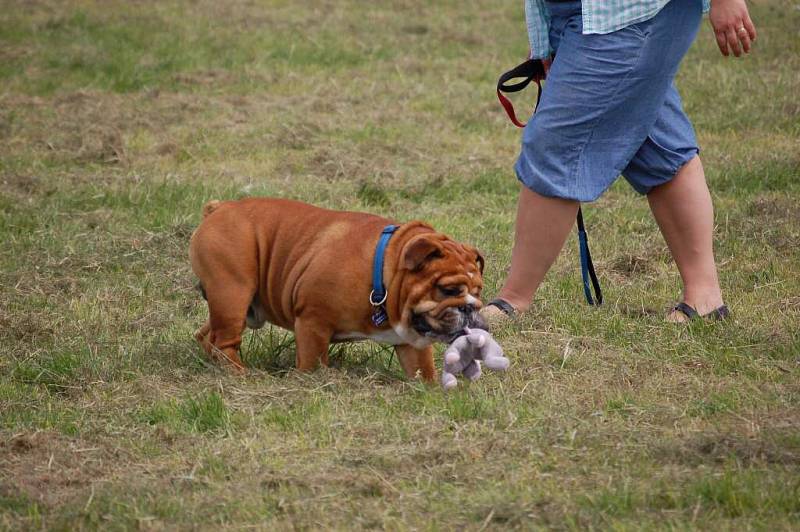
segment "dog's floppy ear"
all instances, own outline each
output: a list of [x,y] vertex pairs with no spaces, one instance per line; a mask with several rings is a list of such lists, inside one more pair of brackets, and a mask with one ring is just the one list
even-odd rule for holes
[[429,261],[443,256],[441,243],[436,239],[428,235],[420,235],[411,239],[405,246],[402,252],[402,263],[405,268],[412,271],[420,269],[423,265]]
[[474,254],[474,259],[477,266],[481,275],[484,273],[485,259],[481,252],[476,248],[470,245],[462,244],[462,247],[469,258]]
[[477,256],[476,259],[477,264],[478,264],[481,275],[483,275],[484,272],[485,260],[482,254],[476,249],[475,251]]

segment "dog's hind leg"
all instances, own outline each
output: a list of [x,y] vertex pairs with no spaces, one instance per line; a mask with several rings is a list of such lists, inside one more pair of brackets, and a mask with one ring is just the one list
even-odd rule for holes
[[229,364],[235,371],[244,372],[244,366],[239,355],[242,333],[245,327],[247,311],[257,287],[231,282],[215,282],[206,284],[209,310],[209,318],[208,349],[211,356],[221,362]]
[[207,353],[211,354],[211,346],[210,342],[209,335],[211,328],[210,320],[206,320],[204,324],[194,332],[194,337]]

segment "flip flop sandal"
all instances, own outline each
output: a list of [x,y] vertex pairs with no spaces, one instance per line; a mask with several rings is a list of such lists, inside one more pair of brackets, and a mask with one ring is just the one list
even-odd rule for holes
[[517,313],[513,306],[504,300],[498,298],[489,302],[486,306],[493,306],[497,308],[501,311],[507,316],[513,319],[517,317]]
[[730,316],[730,311],[726,305],[723,305],[716,309],[702,316],[692,307],[684,302],[680,302],[671,310],[680,312],[686,316],[688,321],[709,318],[715,321],[720,321],[725,319]]

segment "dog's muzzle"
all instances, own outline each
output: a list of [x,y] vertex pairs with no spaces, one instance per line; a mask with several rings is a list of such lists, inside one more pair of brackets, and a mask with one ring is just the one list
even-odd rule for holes
[[426,314],[413,314],[411,322],[412,328],[419,334],[443,342],[448,343],[462,334],[465,328],[486,328],[485,322],[472,304],[458,307],[450,307],[434,320],[435,326]]

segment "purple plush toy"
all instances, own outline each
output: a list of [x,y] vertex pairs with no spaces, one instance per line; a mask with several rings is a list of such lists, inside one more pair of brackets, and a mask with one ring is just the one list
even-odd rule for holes
[[503,371],[509,367],[509,359],[503,356],[503,350],[487,331],[480,329],[473,329],[465,328],[465,335],[458,337],[449,345],[444,355],[444,367],[442,373],[442,385],[446,391],[457,386],[457,375],[462,374],[471,381],[477,380],[481,374],[481,360],[489,369]]

